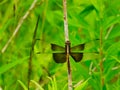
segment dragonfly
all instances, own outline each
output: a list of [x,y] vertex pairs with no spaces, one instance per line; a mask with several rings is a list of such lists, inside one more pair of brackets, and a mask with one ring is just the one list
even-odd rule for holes
[[[98,50],[94,49],[94,48],[93,43],[99,43],[96,41],[99,41],[99,39],[95,39],[86,41],[84,43],[76,45],[71,47],[71,45],[70,41],[67,41],[65,44],[65,46],[61,46],[51,42],[51,43],[48,41],[40,39],[36,39],[36,41],[41,41],[39,42],[46,43],[48,45],[50,45],[50,49],[52,50],[48,50],[44,49],[44,51],[39,50],[41,51],[40,52],[36,52],[36,54],[52,54],[52,56],[53,60],[57,63],[65,63],[66,61],[67,47],[67,43],[69,47],[69,52],[70,50],[69,54],[73,59],[75,62],[80,62],[83,58],[83,54],[86,53],[93,53],[98,54],[99,53]],[[93,47],[88,48],[90,49],[85,49],[85,46],[88,44],[90,44],[90,46],[93,46]]]
[[[69,44],[69,49],[70,53],[69,53],[71,57],[76,61],[74,62],[80,62],[82,60],[83,56],[83,52],[79,52],[79,51],[83,51],[85,46],[85,44],[80,44],[73,47],[71,47],[71,43],[68,41],[69,42],[65,43],[65,47],[60,46],[55,44],[51,44],[51,49],[54,51],[56,51],[56,53],[53,53],[53,58],[56,63],[62,63],[66,62],[66,57],[67,51],[66,47],[67,49],[67,44]],[[60,51],[61,51],[61,52],[60,53]]]

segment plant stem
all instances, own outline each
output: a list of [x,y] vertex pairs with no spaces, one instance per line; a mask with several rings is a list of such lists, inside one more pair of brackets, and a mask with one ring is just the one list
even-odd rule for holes
[[65,45],[66,49],[66,58],[68,71],[68,90],[72,90],[72,76],[71,69],[69,56],[70,52],[70,42],[68,40],[65,44],[67,45]]
[[41,28],[41,32],[40,37],[41,41],[40,45],[41,43],[40,47],[41,46],[42,53],[43,53],[45,48],[44,45],[44,29],[46,17],[46,14],[48,6],[48,0],[43,0],[45,1],[45,5],[43,13],[42,22]]
[[68,90],[72,90],[72,77],[70,65],[69,55],[67,61],[68,73]]
[[64,24],[65,36],[65,42],[69,41],[69,38],[68,27],[67,14],[67,4],[66,6],[67,2],[66,0],[63,0],[63,5],[64,17]]
[[[104,63],[103,56],[103,48],[102,50],[103,46],[103,37],[102,39],[103,33],[103,28],[101,26],[100,31],[100,76],[101,82],[100,80],[101,84],[101,88],[102,86],[103,88],[104,84],[103,71],[104,67],[103,69],[103,61]],[[102,88],[100,89],[102,90]]]
[[66,52],[66,59],[67,63],[68,75],[68,90],[72,90],[72,75],[71,70],[69,57],[70,51],[70,45],[69,38],[68,27],[67,14],[67,4],[66,6],[67,1],[65,0],[63,0],[63,4],[64,18],[64,24],[65,38],[65,44],[66,50],[65,48]]
[[36,26],[34,32],[32,43],[31,49],[30,52],[30,58],[28,64],[28,90],[30,89],[30,78],[32,70],[32,61],[34,49],[34,47],[36,40],[37,29],[40,16],[39,15],[37,21]]

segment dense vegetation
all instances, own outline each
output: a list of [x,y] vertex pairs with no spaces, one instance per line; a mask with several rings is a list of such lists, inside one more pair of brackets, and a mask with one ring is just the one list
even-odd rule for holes
[[[67,67],[66,63],[60,64],[55,63],[52,56],[51,43],[58,44],[56,45],[64,46],[65,41],[64,34],[63,9],[63,5],[62,0],[0,0],[0,51],[1,49],[0,56],[0,90],[27,90],[28,82],[28,65],[33,38],[35,27],[39,15],[41,20],[39,20],[37,29],[36,42],[34,46],[34,53],[32,56],[32,69],[30,77],[31,78],[30,85],[31,90],[67,90],[67,84],[68,80],[67,73]],[[72,73],[73,86],[75,90],[120,90],[120,1],[118,0],[67,0],[68,23],[70,40],[71,42],[71,46],[74,46],[85,43],[85,48],[83,57],[82,61],[77,63],[70,57]],[[6,49],[3,48],[8,42],[9,38],[12,38]],[[14,36],[13,34],[18,26],[21,25],[16,34]],[[30,8],[35,1],[37,1],[33,6],[33,8]],[[40,55],[36,53],[41,52]],[[24,19],[24,15],[27,15]],[[28,12],[28,15],[25,13]]]

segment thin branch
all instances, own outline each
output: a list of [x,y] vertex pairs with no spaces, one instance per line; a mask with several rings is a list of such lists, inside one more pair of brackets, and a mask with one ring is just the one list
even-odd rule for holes
[[72,87],[74,87],[74,88],[78,86],[83,83],[84,80],[82,80],[80,81]]
[[[99,55],[100,55],[100,78],[101,78],[100,82],[102,87],[104,86],[104,77],[103,77],[103,71],[104,71],[103,62],[104,62],[104,58],[103,58],[103,27],[101,26],[101,28],[100,28],[100,52]],[[101,89],[102,90],[102,88]],[[102,24],[101,24],[102,25]]]
[[65,43],[66,57],[67,64],[68,74],[68,90],[72,90],[73,86],[72,88],[72,75],[71,70],[69,57],[70,55],[70,45],[69,38],[68,27],[67,14],[67,4],[66,6],[67,2],[66,0],[63,0],[63,5],[64,19],[64,25],[65,39]]
[[45,49],[44,44],[44,29],[46,17],[46,13],[48,6],[48,0],[45,0],[45,4],[43,14],[42,21],[41,30],[40,39],[42,40],[41,43],[41,47],[43,53]]
[[[90,74],[96,70],[97,68],[98,67],[93,67],[92,69],[93,63],[91,63],[90,67],[92,68],[90,69],[89,70],[89,74]],[[103,63],[105,60],[105,58],[103,58]],[[99,66],[100,66],[100,63],[96,64]],[[91,67],[91,65],[92,65],[92,66]]]
[[69,41],[69,38],[68,27],[67,14],[67,4],[66,6],[67,2],[66,0],[63,0],[63,4],[64,16],[64,24],[65,36],[65,41]]
[[70,63],[69,54],[70,53],[68,49],[70,48],[69,45],[68,46],[66,42],[67,53],[65,54],[67,54],[66,57],[67,62],[68,74],[68,90],[72,90],[72,76]]
[[39,15],[37,21],[36,26],[34,32],[32,43],[32,44],[30,52],[30,57],[29,61],[28,65],[29,63],[28,68],[28,90],[30,89],[30,79],[32,68],[32,61],[34,49],[34,47],[36,40],[37,29],[40,16]]
[[30,7],[23,17],[22,17],[18,23],[18,24],[14,31],[12,35],[8,41],[3,48],[1,52],[4,53],[8,46],[11,42],[19,30],[24,21],[28,16],[29,15],[31,10],[35,7],[35,5],[37,2],[37,0],[34,0]]
[[91,62],[89,69],[89,75],[93,74],[92,73],[93,62]]
[[115,66],[117,67],[113,67],[112,70],[115,70],[120,69],[120,66]]
[[14,3],[13,8],[13,15],[15,18],[16,14],[16,5]]
[[108,30],[107,35],[106,33],[105,40],[106,40],[110,34],[110,33],[112,30],[114,26],[113,24]]

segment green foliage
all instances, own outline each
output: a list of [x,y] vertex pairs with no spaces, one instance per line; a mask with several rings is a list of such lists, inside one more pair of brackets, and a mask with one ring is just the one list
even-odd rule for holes
[[44,90],[38,83],[33,80],[30,81],[35,84],[37,87],[37,89],[42,90]]
[[10,68],[14,68],[17,64],[20,64],[24,62],[25,60],[25,59],[29,59],[27,58],[26,58],[22,60],[17,61],[17,60],[11,63],[4,65],[0,67],[0,75],[6,72],[6,71],[12,69]]
[[74,89],[77,90],[85,90],[85,88],[87,85],[87,83],[89,79],[85,80],[87,81],[81,82],[83,83],[79,85]]
[[29,90],[27,88],[22,81],[18,80],[18,81],[23,88],[25,90]]
[[[53,79],[49,77],[47,78],[50,79],[51,82],[48,86],[48,90],[57,90],[57,85],[55,77],[53,77]],[[50,86],[50,84],[51,84],[51,85]]]
[[[119,0],[67,0],[68,23],[70,40],[71,42],[71,46],[76,46],[76,45],[85,43],[85,48],[83,58],[81,62],[77,63],[70,57],[71,66],[72,74],[73,86],[80,82],[81,80],[85,80],[80,84],[73,89],[78,90],[120,90],[120,7]],[[39,21],[37,35],[36,39],[41,39],[36,41],[34,48],[34,54],[32,58],[32,68],[31,75],[30,90],[36,90],[34,89],[45,90],[67,90],[67,83],[68,79],[67,74],[67,67],[66,63],[60,64],[55,63],[52,57],[52,53],[50,44],[53,43],[64,47],[64,32],[63,9],[62,0],[37,0],[35,6],[28,16],[23,22],[19,30],[13,39],[4,53],[0,53],[0,87],[4,90],[27,90],[28,76],[28,64],[31,47],[32,43],[32,39],[38,16],[40,14],[40,19]],[[0,51],[1,51],[13,33],[20,20],[28,10],[34,0],[0,0]],[[103,60],[102,66],[101,65],[101,57]],[[40,54],[35,54],[39,52],[44,52]],[[100,69],[103,65],[103,71]],[[102,45],[100,45],[100,41],[102,41]],[[102,56],[100,53],[102,48]],[[102,32],[102,39],[101,36],[101,30]],[[94,40],[98,38],[100,40]],[[93,53],[97,51],[99,53]]]

